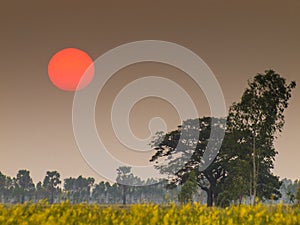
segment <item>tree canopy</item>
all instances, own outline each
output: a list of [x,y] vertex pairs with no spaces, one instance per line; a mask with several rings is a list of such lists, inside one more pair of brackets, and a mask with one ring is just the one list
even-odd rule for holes
[[[156,151],[150,161],[156,162],[155,167],[162,173],[169,174],[170,187],[187,182],[190,173],[195,173],[198,186],[207,193],[207,204],[210,206],[214,204],[228,204],[232,201],[239,200],[240,203],[243,197],[252,198],[253,204],[258,196],[261,200],[274,199],[278,199],[280,195],[279,189],[281,184],[278,177],[272,174],[275,157],[277,153],[274,146],[274,141],[277,134],[281,132],[284,125],[284,112],[288,105],[292,90],[297,85],[294,81],[287,83],[285,79],[272,70],[268,70],[263,74],[257,74],[253,80],[248,81],[248,86],[241,97],[241,101],[233,104],[230,108],[227,120],[227,124],[224,141],[219,134],[209,137],[213,127],[222,130],[223,118],[214,118],[206,117],[184,121],[182,125],[177,129],[167,133],[158,132],[152,143],[153,147]],[[221,141],[223,141],[219,152],[207,169],[201,171],[201,166],[208,159],[205,157],[205,150],[209,140],[214,142],[217,147]],[[194,132],[199,132],[199,138],[195,140]],[[199,123],[201,126],[194,126]]]

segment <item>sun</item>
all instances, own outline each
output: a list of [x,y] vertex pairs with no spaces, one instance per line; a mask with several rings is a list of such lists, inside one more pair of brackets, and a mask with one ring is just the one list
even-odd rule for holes
[[82,89],[88,85],[92,80],[94,76],[94,64],[92,58],[85,52],[79,49],[75,48],[66,48],[59,51],[53,55],[49,62],[48,67],[48,74],[51,81],[56,87],[62,90],[67,91],[74,91]]

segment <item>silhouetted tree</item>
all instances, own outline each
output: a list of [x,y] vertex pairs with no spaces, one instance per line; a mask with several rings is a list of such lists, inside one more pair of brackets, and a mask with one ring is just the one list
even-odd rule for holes
[[131,180],[132,175],[131,171],[131,167],[123,166],[122,166],[117,169],[117,171],[118,175],[116,180],[118,184],[122,187],[122,199],[124,206],[126,203],[126,199],[127,191],[128,191]]
[[[294,81],[289,84],[286,83],[286,80],[272,70],[268,70],[263,74],[259,74],[255,76],[253,80],[248,82],[248,87],[243,94],[240,102],[235,103],[231,106],[228,118],[228,129],[234,134],[235,142],[232,146],[238,145],[241,152],[237,151],[235,161],[242,159],[240,163],[244,162],[243,165],[251,170],[243,177],[245,182],[249,184],[249,193],[252,198],[253,205],[257,196],[263,199],[269,199],[272,195],[276,198],[280,197],[279,189],[280,185],[279,178],[273,175],[271,171],[277,152],[274,146],[274,142],[277,133],[281,132],[284,125],[284,111],[288,106],[288,102],[291,96],[291,91],[297,85]],[[251,160],[253,165],[248,165]],[[244,161],[245,155],[247,157]]]
[[59,183],[60,184],[61,184],[60,175],[57,171],[47,171],[46,175],[43,182],[43,188],[46,190],[48,199],[50,203],[50,204],[54,203],[55,194],[60,193]]
[[30,195],[34,192],[35,188],[34,184],[31,177],[30,176],[30,172],[27,170],[19,170],[16,177],[15,182],[15,191],[17,191],[20,195],[21,197],[20,202],[23,203],[25,202],[25,197],[27,194],[30,198]]
[[64,180],[64,190],[67,192],[67,196],[71,202],[75,203],[84,202],[89,202],[92,188],[94,183],[94,178],[88,177],[89,178],[85,178],[81,176],[80,175],[77,179],[75,178],[71,178],[71,177]]
[[[191,119],[184,121],[182,125],[177,129],[166,134],[158,133],[154,138],[152,145],[156,151],[150,161],[156,162],[155,167],[163,174],[167,174],[170,178],[170,183],[167,187],[175,187],[180,184],[184,184],[188,179],[190,173],[194,170],[197,183],[200,188],[207,193],[207,205],[212,206],[221,191],[219,187],[220,184],[226,176],[226,171],[223,165],[227,161],[225,152],[221,149],[218,155],[215,157],[214,153],[218,152],[218,148],[222,142],[222,135],[224,132],[225,119],[212,118],[207,117],[196,119]],[[204,170],[200,169],[208,160],[213,162]],[[209,148],[211,149],[206,149],[209,140],[215,144]],[[214,129],[214,134],[210,136],[212,128]]]
[[296,197],[295,195],[296,203],[299,207],[300,205],[300,181],[299,179],[297,186]]

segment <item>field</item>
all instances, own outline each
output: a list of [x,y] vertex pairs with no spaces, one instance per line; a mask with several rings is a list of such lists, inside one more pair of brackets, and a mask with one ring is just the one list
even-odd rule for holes
[[217,208],[210,208],[196,203],[178,206],[172,204],[163,206],[155,205],[142,205],[142,204],[123,207],[119,206],[109,206],[86,204],[70,204],[66,202],[58,204],[49,205],[45,202],[40,202],[36,204],[29,203],[22,205],[18,205],[6,206],[0,205],[0,224],[19,224],[23,225],[28,224],[47,224],[51,225],[68,224],[116,224],[120,225],[125,224],[135,225],[144,224],[199,224],[203,225],[208,224],[222,224],[226,225],[233,224],[278,224],[282,225],[287,224],[300,224],[300,208],[285,206],[281,205],[271,206],[258,205],[253,207],[249,206],[233,206],[225,209]]

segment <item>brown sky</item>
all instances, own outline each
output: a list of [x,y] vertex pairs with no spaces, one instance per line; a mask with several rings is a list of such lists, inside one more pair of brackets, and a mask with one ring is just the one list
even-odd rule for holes
[[[233,101],[238,101],[247,84],[247,80],[260,72],[272,68],[290,81],[295,79],[300,85],[300,4],[299,0],[281,1],[189,1],[178,3],[174,1],[127,1],[110,3],[102,1],[34,1],[2,3],[0,9],[0,92],[1,111],[0,124],[0,171],[13,177],[19,169],[26,168],[30,170],[35,181],[41,180],[47,170],[59,170],[63,177],[83,175],[101,179],[85,162],[76,146],[72,129],[72,104],[74,93],[61,91],[52,85],[47,76],[47,65],[52,55],[63,48],[74,47],[84,50],[94,59],[111,49],[127,42],[152,39],[174,42],[190,49],[199,55],[214,72],[223,90],[228,108]],[[207,102],[201,93],[190,80],[186,78],[184,73],[172,67],[155,63],[143,63],[125,68],[117,73],[105,87],[101,96],[105,105],[97,104],[97,112],[96,119],[99,132],[103,132],[107,144],[115,153],[126,151],[113,138],[107,119],[113,98],[124,85],[143,75],[161,74],[177,82],[190,92],[203,116],[209,113]],[[300,165],[299,160],[300,154],[298,144],[300,121],[300,91],[298,87],[294,92],[289,108],[286,112],[286,125],[276,144],[279,154],[276,159],[275,174],[294,179],[299,178]],[[132,128],[141,138],[147,134],[146,125],[151,117],[158,116],[165,118],[169,129],[175,128],[179,121],[175,109],[162,100],[152,98],[143,100],[135,106],[131,115]],[[119,154],[126,161],[135,161],[130,154]]]

